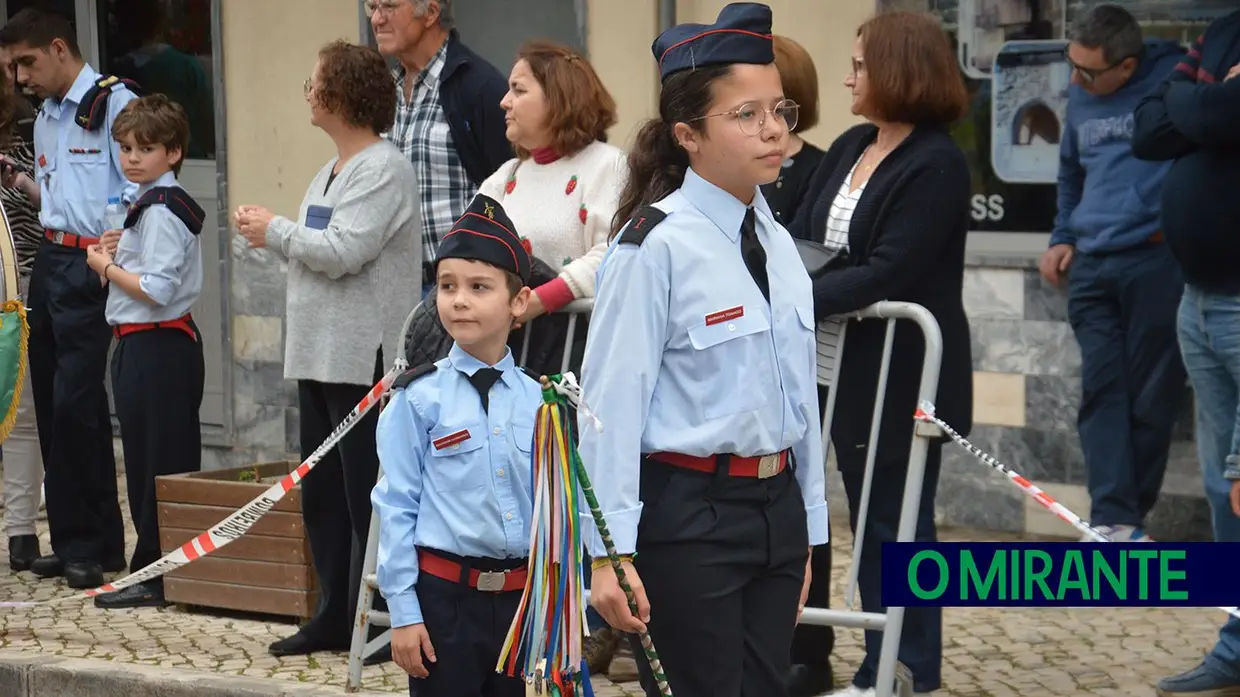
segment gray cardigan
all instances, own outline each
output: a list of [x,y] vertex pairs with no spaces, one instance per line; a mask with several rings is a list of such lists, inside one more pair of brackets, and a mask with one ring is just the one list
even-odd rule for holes
[[[332,158],[313,179],[300,208],[299,223],[276,215],[266,230],[267,247],[288,260],[288,270],[284,378],[372,386],[377,349],[382,348],[385,371],[397,357],[399,327],[421,298],[421,236],[417,179],[410,161],[392,143],[381,139],[346,162],[328,189],[328,180],[338,158]],[[315,216],[306,215],[316,205]]]

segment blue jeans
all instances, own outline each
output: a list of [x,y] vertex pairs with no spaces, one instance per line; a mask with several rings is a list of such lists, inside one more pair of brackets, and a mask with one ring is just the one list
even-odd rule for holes
[[1109,254],[1078,254],[1070,267],[1068,282],[1068,315],[1082,353],[1082,395],[1078,423],[1091,500],[1091,524],[1141,526],[1156,502],[1165,472],[1176,413],[1175,408],[1186,378],[1176,339],[1176,310],[1184,285],[1179,267],[1165,246],[1158,243]]
[[[1196,439],[1204,487],[1212,518],[1215,541],[1240,542],[1240,519],[1232,513],[1229,499],[1230,481],[1224,478],[1224,470],[1239,459],[1240,451],[1240,296],[1226,296],[1207,293],[1188,285],[1180,305],[1178,323],[1180,345],[1186,367],[1194,388],[1197,412]],[[1231,617],[1222,628],[1218,642],[1206,659],[1206,663],[1216,671],[1240,681],[1240,620]]]

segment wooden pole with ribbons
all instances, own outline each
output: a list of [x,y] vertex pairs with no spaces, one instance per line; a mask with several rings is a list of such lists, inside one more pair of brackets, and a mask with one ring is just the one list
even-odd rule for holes
[[29,329],[24,302],[20,295],[20,276],[15,245],[9,221],[2,202],[0,202],[0,276],[3,288],[3,299],[0,303],[0,443],[4,442],[11,433],[16,420],[18,404],[21,400],[25,374],[28,368],[28,349]]
[[[637,614],[636,601],[569,426],[571,416],[570,405],[587,412],[580,403],[579,390],[571,373],[540,378],[543,400],[536,417],[532,457],[533,513],[528,578],[522,601],[512,623],[496,667],[497,672],[522,677],[527,683],[527,695],[547,695],[551,697],[588,697],[593,694],[582,651],[587,624],[584,585],[585,563],[579,513],[583,502],[589,509],[632,613]],[[638,636],[662,696],[673,696],[651,638],[644,632]]]

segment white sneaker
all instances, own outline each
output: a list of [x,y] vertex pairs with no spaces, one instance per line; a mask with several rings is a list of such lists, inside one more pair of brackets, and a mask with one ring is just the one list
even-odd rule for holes
[[866,689],[862,689],[854,685],[850,685],[844,689],[825,694],[823,697],[875,697],[876,693],[875,689],[871,688]]
[[[1154,540],[1145,533],[1143,529],[1137,526],[1127,525],[1101,525],[1099,526],[1094,526],[1096,530],[1104,535],[1112,542],[1153,542]],[[1090,542],[1095,541],[1093,537],[1089,535],[1083,535],[1081,542]]]

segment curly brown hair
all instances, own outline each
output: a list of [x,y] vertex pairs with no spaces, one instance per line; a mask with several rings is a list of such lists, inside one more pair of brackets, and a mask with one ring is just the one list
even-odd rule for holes
[[[524,60],[544,92],[547,103],[548,122],[546,126],[551,136],[550,146],[562,156],[572,155],[594,142],[606,140],[606,131],[617,122],[615,101],[589,62],[568,46],[551,41],[538,40],[525,43],[518,52],[517,61]],[[531,154],[519,146],[514,146],[519,158],[526,159]]]
[[342,40],[336,40],[325,45],[319,52],[318,84],[314,86],[312,97],[319,106],[341,117],[349,124],[356,127],[368,127],[378,136],[392,127],[396,113],[396,86],[394,78],[385,61],[377,50]]

